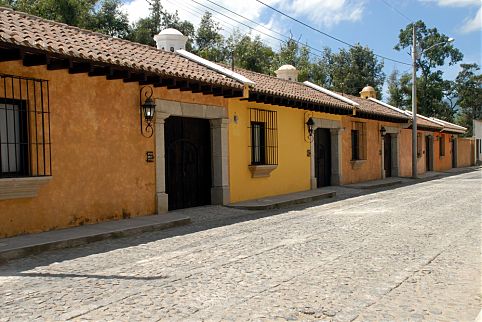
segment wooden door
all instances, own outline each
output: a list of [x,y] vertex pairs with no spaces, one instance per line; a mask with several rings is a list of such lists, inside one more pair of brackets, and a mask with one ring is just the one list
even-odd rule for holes
[[431,148],[430,139],[427,135],[425,138],[425,151],[426,151],[425,155],[426,167],[426,171],[432,171],[431,163],[432,157],[432,153]]
[[320,129],[315,130],[314,140],[315,150],[315,175],[317,179],[317,187],[329,186],[331,183],[331,148],[330,133],[329,129]]
[[385,134],[384,139],[384,165],[385,177],[391,177],[392,152],[391,145],[391,135],[389,134]]
[[456,142],[455,141],[456,139],[454,138],[451,142],[452,159],[452,168],[456,168],[456,156],[457,158],[455,146]]
[[211,182],[211,157],[210,134],[209,120],[191,118],[175,117],[170,117],[166,120],[165,129],[166,191],[168,195],[168,209],[171,210],[185,208],[210,204]]

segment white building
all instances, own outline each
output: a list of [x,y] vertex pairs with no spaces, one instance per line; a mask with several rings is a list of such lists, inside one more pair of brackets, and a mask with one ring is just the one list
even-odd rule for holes
[[473,135],[475,139],[475,158],[476,164],[481,164],[482,162],[482,119],[476,120],[474,118],[473,123]]

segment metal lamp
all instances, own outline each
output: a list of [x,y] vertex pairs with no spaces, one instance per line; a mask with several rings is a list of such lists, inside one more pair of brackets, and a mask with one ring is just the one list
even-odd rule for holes
[[383,126],[382,126],[380,130],[380,133],[382,137],[384,137],[387,131],[386,130]]
[[[153,133],[152,121],[154,117],[156,103],[152,100],[153,90],[151,86],[143,86],[140,90],[140,111],[139,109],[140,117],[140,124],[141,134],[145,137],[149,138],[152,137]],[[142,99],[143,93],[146,98],[142,104]],[[147,125],[143,128],[143,119]]]
[[313,127],[315,123],[314,122],[313,118],[311,116],[307,121],[306,123],[308,130],[309,137],[312,138],[313,134]]

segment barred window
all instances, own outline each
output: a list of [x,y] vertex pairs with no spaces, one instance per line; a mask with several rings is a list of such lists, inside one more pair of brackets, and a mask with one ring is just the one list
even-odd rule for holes
[[251,161],[251,165],[277,165],[278,159],[277,119],[277,115],[276,111],[263,110],[251,108],[250,111],[250,141]]
[[48,92],[48,81],[2,74],[0,74],[0,178],[11,177],[51,176],[51,169],[50,130]]
[[445,136],[443,135],[439,137],[439,155],[440,157],[445,156]]
[[[421,133],[417,133],[417,157],[420,158],[422,157],[422,146],[423,142],[422,139],[422,135]],[[425,148],[428,149],[428,146]]]
[[352,160],[366,160],[367,141],[366,134],[366,124],[361,122],[352,122],[351,138],[352,152]]

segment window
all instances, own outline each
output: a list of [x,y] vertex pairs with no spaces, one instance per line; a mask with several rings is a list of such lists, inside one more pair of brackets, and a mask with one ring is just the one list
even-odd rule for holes
[[352,122],[351,138],[352,152],[352,161],[359,160],[366,160],[366,124],[361,122]]
[[25,101],[6,99],[0,99],[0,172],[2,177],[13,177],[24,176],[28,174],[28,148],[27,125],[27,117]]
[[276,111],[263,110],[259,109],[250,109],[250,135],[251,165],[277,165],[278,159],[277,134],[277,116]]
[[36,177],[41,176],[51,176],[50,132],[48,94],[48,82],[43,80],[0,74],[0,178]]
[[440,157],[445,156],[445,136],[443,135],[439,137],[439,155]]
[[[422,135],[421,133],[417,133],[417,157],[420,158],[422,157],[422,146],[423,142],[422,139]],[[428,147],[425,148],[428,149]]]

